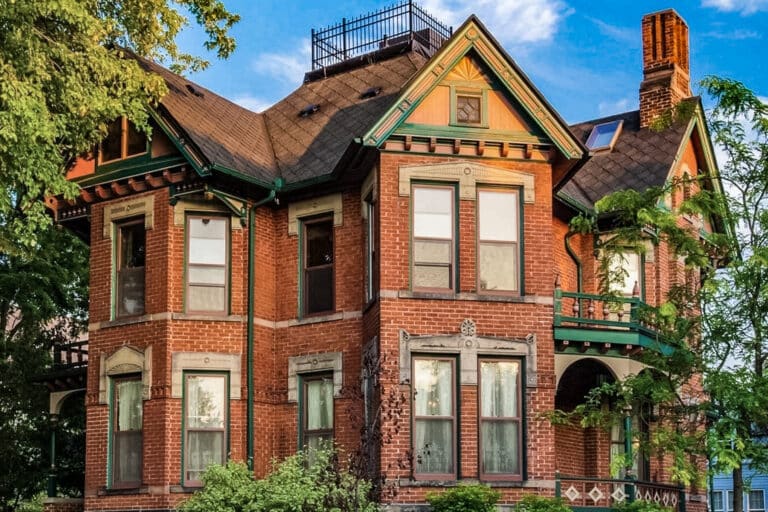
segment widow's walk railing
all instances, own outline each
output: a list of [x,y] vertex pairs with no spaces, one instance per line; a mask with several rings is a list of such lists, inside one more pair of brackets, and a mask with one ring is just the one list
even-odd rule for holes
[[434,18],[411,0],[407,0],[398,4],[364,15],[352,19],[343,18],[341,23],[318,30],[313,29],[311,33],[312,69],[315,70],[345,61],[351,58],[366,54],[397,44],[413,40],[419,42],[430,54],[435,51],[452,35],[452,28],[445,25]]
[[608,479],[568,476],[557,473],[555,483],[555,496],[564,499],[567,504],[576,510],[583,509],[612,509],[620,505],[640,500],[651,502],[670,508],[678,512],[685,512],[685,489],[679,486],[629,479]]

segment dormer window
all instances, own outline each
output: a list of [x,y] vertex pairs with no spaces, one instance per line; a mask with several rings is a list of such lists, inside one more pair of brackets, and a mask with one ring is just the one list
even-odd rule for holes
[[586,145],[590,151],[594,151],[611,150],[613,147],[620,133],[623,123],[622,119],[610,122],[598,124],[594,126],[586,142]]
[[99,165],[140,155],[147,153],[147,140],[145,135],[137,130],[134,124],[125,117],[122,117],[109,124],[107,137],[101,143],[99,149]]

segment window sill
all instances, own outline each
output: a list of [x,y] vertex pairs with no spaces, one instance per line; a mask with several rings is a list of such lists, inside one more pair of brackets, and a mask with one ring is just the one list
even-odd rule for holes
[[206,321],[239,322],[245,322],[244,316],[238,315],[202,314],[196,313],[191,314],[183,313],[172,313],[172,320]]
[[491,487],[506,488],[521,488],[525,487],[524,481],[484,480],[479,480],[475,478],[466,478],[457,480],[424,480],[400,479],[399,484],[402,487],[423,487],[446,488],[456,487],[461,484],[476,484],[480,483]]
[[100,496],[126,495],[149,494],[149,488],[146,486],[139,486],[141,487],[129,488],[106,488],[106,487],[99,489],[98,494]]
[[414,299],[449,300],[470,301],[511,303],[552,304],[554,300],[550,297],[543,297],[535,295],[526,295],[522,296],[518,295],[486,294],[470,293],[464,292],[460,293],[442,292],[424,292],[404,290],[397,291],[397,298]]
[[152,314],[143,314],[138,316],[124,317],[118,318],[104,322],[99,323],[99,328],[106,328],[137,324],[142,323],[148,322],[154,319]]
[[191,494],[198,491],[202,489],[202,485],[200,486],[191,486],[171,485],[169,488],[169,492],[172,494]]

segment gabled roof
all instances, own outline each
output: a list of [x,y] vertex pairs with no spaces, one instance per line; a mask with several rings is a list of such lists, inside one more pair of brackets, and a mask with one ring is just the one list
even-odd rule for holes
[[581,142],[585,142],[595,125],[616,120],[623,120],[623,127],[611,151],[595,152],[561,188],[559,194],[576,201],[587,208],[592,209],[597,201],[609,193],[628,189],[642,191],[650,187],[662,186],[666,182],[676,157],[689,129],[689,123],[676,123],[672,126],[661,131],[640,127],[639,110],[624,113],[581,123],[571,126],[571,130]]

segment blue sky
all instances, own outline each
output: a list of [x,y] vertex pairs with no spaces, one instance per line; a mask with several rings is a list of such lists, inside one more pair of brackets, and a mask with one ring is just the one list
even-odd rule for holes
[[[690,31],[692,93],[700,93],[697,82],[705,76],[714,74],[739,80],[763,97],[768,97],[768,0],[690,0],[673,2],[668,0],[416,0],[422,7],[447,24],[458,27],[472,12],[478,16],[563,117],[571,123],[637,108],[638,87],[642,78],[640,22],[644,14],[672,7],[687,21]],[[226,7],[243,18],[233,31],[239,47],[231,58],[220,62],[210,55],[211,67],[188,78],[252,110],[260,111],[295,89],[310,66],[309,31],[392,4],[392,0],[283,0],[224,0]],[[181,44],[187,50],[203,55],[201,33],[193,30],[183,35]]]

